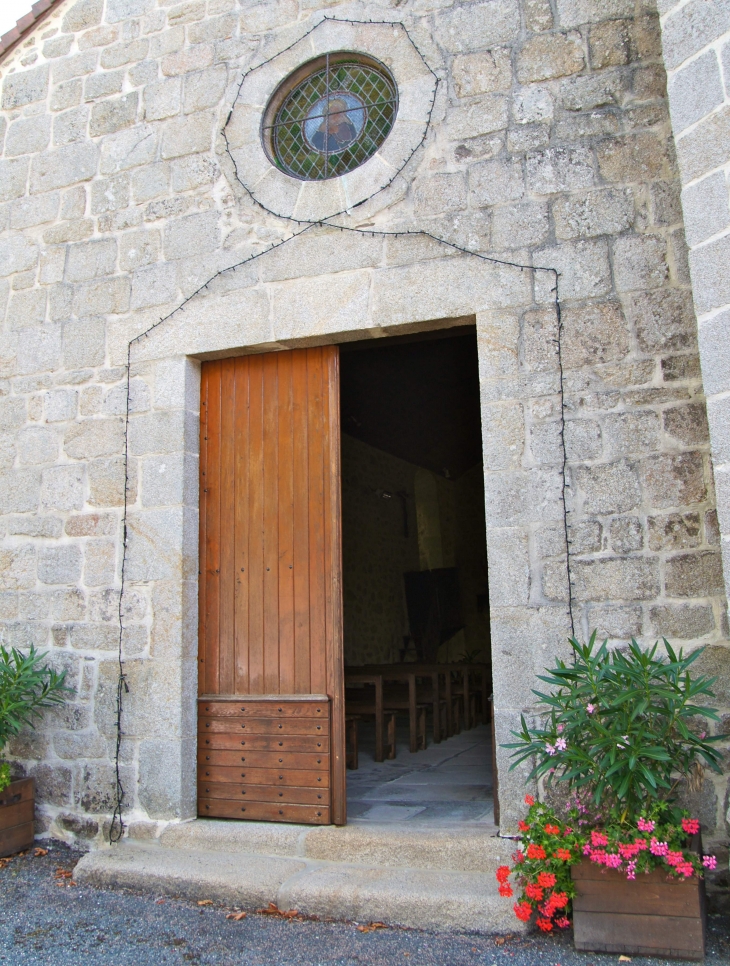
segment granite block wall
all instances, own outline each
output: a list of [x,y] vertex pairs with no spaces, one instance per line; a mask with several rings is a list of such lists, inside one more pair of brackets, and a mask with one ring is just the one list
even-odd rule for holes
[[[720,674],[718,703],[730,714],[730,654],[720,545],[726,499],[718,522],[716,492],[724,494],[723,373],[699,365],[695,305],[710,363],[723,357],[724,276],[707,261],[724,243],[716,213],[705,228],[688,215],[695,302],[688,262],[676,152],[689,195],[695,184],[721,200],[724,164],[722,44],[692,36],[670,62],[670,101],[661,47],[675,7],[663,9],[662,29],[653,0],[403,0],[334,1],[325,6],[330,16],[401,21],[441,81],[425,144],[388,188],[337,222],[348,227],[386,231],[422,230],[509,262],[560,270],[573,611],[579,635],[594,627],[617,643],[633,634],[646,643],[663,634],[688,647],[707,645],[702,666]],[[76,699],[11,748],[17,767],[39,778],[41,830],[68,837],[101,835],[111,808],[124,464],[125,369],[129,342],[173,311],[215,273],[292,235],[293,226],[260,210],[238,183],[220,135],[243,71],[295,42],[321,18],[323,3],[239,0],[67,0],[0,62],[0,614],[3,642],[47,647],[77,685]],[[195,815],[194,786],[198,360],[207,355],[384,335],[458,316],[476,317],[479,340],[492,641],[498,733],[502,740],[529,702],[534,672],[566,648],[568,590],[561,502],[560,389],[551,275],[457,256],[423,239],[368,237],[321,227],[217,282],[139,344],[132,357],[127,494],[130,516],[122,638],[129,685],[122,752],[128,819],[146,830]],[[707,779],[707,839],[721,840],[728,791],[726,777]],[[524,786],[500,758],[503,825],[514,828]],[[701,100],[685,96],[692,77],[703,87]],[[712,396],[709,434],[702,373]]]

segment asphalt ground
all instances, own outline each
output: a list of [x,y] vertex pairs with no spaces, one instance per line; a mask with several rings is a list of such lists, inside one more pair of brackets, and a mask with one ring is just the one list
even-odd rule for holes
[[[361,930],[362,924],[305,920],[252,913],[234,920],[235,910],[212,903],[143,895],[124,890],[99,890],[74,884],[73,869],[81,854],[54,844],[44,856],[30,851],[0,864],[0,962],[17,966],[208,966],[467,966],[604,966],[619,962],[618,956],[575,952],[569,932],[558,936],[500,937],[442,934],[394,928]],[[730,965],[730,924],[726,916],[710,918],[706,966]],[[633,957],[633,964],[652,966],[671,962],[652,958]]]

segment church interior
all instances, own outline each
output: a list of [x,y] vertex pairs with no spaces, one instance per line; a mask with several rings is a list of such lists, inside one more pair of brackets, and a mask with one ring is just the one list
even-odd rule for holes
[[348,747],[348,821],[493,822],[492,751],[490,720],[491,675],[488,586],[480,407],[476,333],[473,325],[401,337],[341,345],[342,506],[344,645]]

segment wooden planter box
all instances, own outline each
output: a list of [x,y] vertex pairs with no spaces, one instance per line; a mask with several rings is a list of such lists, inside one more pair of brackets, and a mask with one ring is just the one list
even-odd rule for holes
[[34,839],[34,778],[26,778],[11,783],[0,795],[0,857],[11,855],[32,846]]
[[573,902],[574,945],[579,950],[699,960],[704,958],[706,918],[705,881],[695,877],[681,882],[659,869],[647,874],[637,874],[636,880],[627,880],[624,873],[602,867],[585,859],[571,870],[577,894]]

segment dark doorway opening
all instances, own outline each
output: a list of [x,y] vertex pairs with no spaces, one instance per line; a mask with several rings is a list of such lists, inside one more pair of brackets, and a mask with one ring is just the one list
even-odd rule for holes
[[490,709],[491,659],[478,359],[474,325],[411,336],[345,344],[340,347],[344,646],[349,763],[359,765],[348,772],[348,821],[406,821],[413,823],[494,822]]

